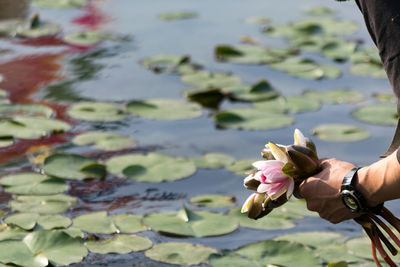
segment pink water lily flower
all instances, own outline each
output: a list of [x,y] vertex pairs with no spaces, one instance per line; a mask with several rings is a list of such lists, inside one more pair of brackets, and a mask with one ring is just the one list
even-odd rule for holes
[[275,200],[285,193],[286,193],[287,199],[289,199],[293,192],[294,188],[294,182],[293,178],[286,176],[281,170],[285,163],[281,161],[275,160],[269,160],[265,161],[258,161],[253,163],[253,166],[258,170],[254,177],[257,180],[261,182],[257,189],[257,193],[265,193],[273,200]]

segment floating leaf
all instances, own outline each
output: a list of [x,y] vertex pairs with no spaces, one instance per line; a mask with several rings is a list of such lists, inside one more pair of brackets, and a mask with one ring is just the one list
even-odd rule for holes
[[[99,178],[94,169],[100,169],[103,173],[104,169],[104,165],[98,165],[94,159],[74,154],[55,154],[46,158],[44,163],[43,170],[45,174],[65,179],[78,180],[82,180],[90,178]],[[92,170],[86,169],[90,167]]]
[[[19,28],[24,26],[26,25],[26,21],[15,19],[7,19],[9,20],[4,20],[0,21],[0,37],[5,36],[15,36],[16,33]],[[1,83],[3,80],[3,75],[0,80]]]
[[307,90],[303,92],[303,96],[304,96],[311,99],[325,103],[331,104],[352,103],[356,103],[360,102],[364,100],[364,95],[362,92],[354,90],[348,89],[336,89],[332,90],[326,91],[311,90]]
[[55,265],[68,265],[72,263],[80,262],[88,253],[86,248],[78,241],[67,234],[63,232],[57,231],[51,231],[44,230],[40,231],[36,231],[29,234],[24,238],[24,242],[34,255],[40,252],[44,253],[51,263]]
[[46,106],[41,105],[37,104],[0,104],[0,116],[3,117],[12,117],[17,115],[28,116],[34,116],[45,117],[50,118],[53,114],[54,113],[52,109]]
[[113,216],[113,221],[121,233],[134,233],[142,231],[147,230],[146,226],[142,224],[142,220],[143,216],[135,214],[119,214],[121,215],[117,215]]
[[208,169],[221,168],[228,166],[234,163],[235,159],[232,157],[228,155],[220,153],[207,153],[202,157],[200,157],[192,158],[192,160],[198,168]]
[[216,109],[217,109],[225,97],[225,95],[220,89],[216,88],[208,88],[204,89],[195,89],[187,90],[184,92],[184,96],[192,101],[196,102],[205,107]]
[[397,99],[393,93],[374,93],[373,92],[372,97],[378,100],[379,102],[384,103],[390,103],[394,104],[397,103]]
[[205,71],[199,71],[192,74],[186,74],[181,77],[182,82],[183,82],[196,87],[197,88],[222,88],[239,84],[241,84],[241,80],[240,77],[232,75],[228,73],[213,73]]
[[11,136],[0,136],[0,148],[2,148],[10,146],[14,144],[14,138]]
[[350,68],[350,72],[356,75],[365,76],[375,78],[387,78],[387,75],[384,69],[382,64],[370,63],[354,63]]
[[397,124],[398,118],[397,110],[395,105],[367,105],[359,108],[355,110],[351,113],[355,118],[361,121],[368,123],[382,125],[388,125],[392,126]]
[[[330,244],[325,246],[318,246],[315,251],[317,255],[321,257],[326,262],[331,262],[341,260],[341,261],[354,262],[360,262],[360,258],[357,257],[349,253],[349,251],[345,245],[345,244],[340,243],[340,244],[334,242]],[[361,264],[360,264],[360,266],[365,266]]]
[[39,26],[34,28],[25,29],[21,29],[17,31],[17,36],[25,38],[36,38],[48,36],[55,35],[60,32],[60,27],[57,25],[52,23],[44,22],[40,22]]
[[202,112],[201,108],[198,104],[192,103],[188,103],[180,100],[170,99],[150,99],[143,101],[132,101],[127,104],[127,109],[131,114],[142,117],[152,119],[160,119],[173,120],[186,119],[193,118],[201,116]]
[[315,99],[311,99],[303,97],[297,96],[288,96],[286,97],[282,97],[274,99],[267,101],[263,101],[254,103],[255,107],[265,112],[282,113],[290,112],[293,113],[299,113],[304,112],[315,111],[319,109],[321,105],[319,101]]
[[344,142],[348,142],[359,141],[367,138],[370,136],[369,132],[362,128],[351,125],[343,124],[322,124],[310,130],[312,134],[323,140],[329,141]]
[[253,161],[254,162],[258,160],[256,159],[244,159],[236,161],[231,165],[227,166],[227,169],[232,172],[236,173],[240,175],[245,175],[254,170],[256,169],[252,166]]
[[19,227],[14,226],[5,224],[0,224],[0,241],[9,240],[22,240],[29,232],[24,230]]
[[316,248],[330,245],[334,243],[340,243],[344,241],[346,237],[342,234],[334,232],[322,232],[317,231],[313,232],[309,232],[291,233],[282,235],[275,238],[274,240],[283,240],[295,242],[307,245]]
[[81,215],[74,218],[73,221],[74,226],[85,232],[99,234],[110,234],[119,232],[113,221],[111,217],[108,216],[106,211],[102,211],[98,212],[95,212]]
[[39,6],[45,8],[54,8],[59,9],[72,8],[76,8],[85,6],[88,4],[88,0],[34,0],[34,4],[35,3]]
[[205,246],[199,244],[195,244],[179,242],[168,242],[154,245],[152,249],[146,251],[145,255],[151,259],[157,261],[172,264],[182,265],[186,266],[191,265],[198,265],[202,263],[206,263],[209,257],[212,253],[216,253],[216,250],[213,248]]
[[232,232],[237,229],[238,225],[236,221],[230,220],[228,216],[221,214],[204,211],[192,211],[185,208],[174,214],[160,213],[149,214],[144,216],[143,223],[149,226],[153,230],[163,234],[181,236],[189,236],[200,237],[224,235]]
[[108,169],[111,173],[127,177],[137,181],[150,182],[172,181],[184,178],[190,176],[195,173],[196,169],[195,165],[191,160],[183,158],[176,158],[166,155],[155,153],[150,153],[146,155],[140,155],[136,154],[117,156],[110,158],[106,163]]
[[66,123],[58,120],[40,117],[17,116],[11,119],[0,121],[0,136],[14,136],[15,138],[30,139],[35,139],[43,137],[50,133],[57,133],[66,131],[70,129],[70,126]]
[[195,18],[198,16],[197,13],[193,12],[179,11],[175,11],[177,12],[172,12],[162,13],[158,15],[158,18],[162,20],[168,21],[184,19],[190,19]]
[[218,126],[226,128],[246,129],[253,130],[259,130],[276,129],[285,127],[290,125],[294,122],[294,118],[284,114],[274,113],[267,113],[262,111],[258,109],[246,108],[238,108],[219,112],[215,115],[215,119]]
[[236,100],[247,101],[255,102],[268,100],[273,99],[279,96],[279,94],[272,86],[267,80],[262,80],[250,86],[242,84],[239,85],[226,87],[221,90],[224,92],[230,94],[230,97]]
[[123,254],[140,251],[150,248],[152,244],[151,240],[147,238],[135,235],[117,235],[117,236],[105,240],[97,241],[89,241],[84,244],[90,251],[94,253],[105,254],[114,253]]
[[68,190],[68,185],[66,185],[64,181],[39,174],[33,173],[18,173],[5,176],[0,179],[0,184],[4,186],[4,190],[9,193],[27,195],[49,195],[54,194],[61,193]]
[[46,256],[42,253],[38,253],[37,255],[33,254],[24,242],[11,240],[9,241],[0,241],[0,262],[7,264],[12,263],[20,266],[39,267],[43,267],[48,265],[48,260]]
[[142,65],[156,73],[164,72],[168,73],[179,74],[184,74],[193,73],[203,68],[200,64],[191,62],[190,56],[172,55],[157,55],[141,60]]
[[61,215],[47,215],[43,216],[40,216],[37,220],[37,222],[43,229],[48,230],[62,228],[66,228],[70,226],[72,222],[69,218]]
[[72,118],[80,120],[95,121],[117,121],[121,120],[125,118],[126,114],[125,110],[121,107],[115,104],[98,102],[83,102],[74,104],[68,109],[68,113]]
[[272,21],[271,18],[265,17],[250,17],[246,19],[246,23],[251,24],[266,24],[271,22]]
[[79,31],[81,32],[76,32],[70,33],[64,36],[63,40],[67,43],[72,45],[81,46],[94,46],[99,44],[103,42],[104,41],[113,39],[113,37],[108,33],[97,31]]
[[235,251],[235,252],[243,257],[256,261],[264,266],[270,264],[288,266],[321,266],[321,262],[319,258],[316,257],[310,249],[300,244],[287,241],[281,241],[268,240],[264,241],[253,243],[240,248]]
[[232,217],[232,219],[236,220],[239,222],[240,226],[257,229],[286,229],[294,227],[295,225],[294,223],[284,218],[275,217],[270,215],[269,215],[257,220],[249,219],[246,214],[242,214],[240,208],[237,208],[230,210],[228,214]]
[[8,224],[12,224],[17,226],[25,230],[30,230],[34,228],[36,224],[36,222],[39,216],[37,213],[16,213],[18,214],[14,214],[7,217],[4,222]]
[[315,16],[323,15],[327,15],[336,13],[336,11],[335,10],[325,6],[316,6],[309,9],[308,9],[306,13],[309,15],[317,15]]
[[331,59],[339,61],[344,61],[349,59],[350,57],[354,52],[357,46],[356,42],[351,42],[339,39],[337,39],[329,42],[325,42],[321,48],[321,51],[324,56]]
[[9,202],[11,209],[21,212],[28,212],[48,214],[57,213],[61,213],[65,211],[72,206],[76,204],[77,199],[66,195],[58,194],[59,195],[39,196],[18,196],[13,200]]
[[212,254],[209,258],[210,263],[212,267],[239,267],[248,266],[261,267],[266,266],[261,264],[260,264],[256,261],[249,258],[246,258],[232,251],[227,250],[223,250],[221,254]]
[[130,137],[115,133],[99,132],[86,132],[88,133],[81,134],[75,137],[72,141],[74,144],[84,146],[89,145],[93,145],[93,147],[100,150],[111,151],[119,150],[134,147],[136,144],[136,140]]
[[367,238],[363,236],[364,237],[358,237],[350,239],[345,243],[347,248],[349,252],[361,258],[373,260],[371,253],[371,241]]
[[201,207],[216,208],[222,208],[231,206],[235,204],[235,197],[222,195],[214,194],[209,194],[205,195],[201,195],[194,197],[190,198],[190,203],[197,206]]
[[285,218],[290,219],[300,219],[306,216],[314,217],[318,217],[318,213],[309,211],[306,207],[306,202],[303,200],[291,200],[283,205],[273,210],[269,215],[270,216]]

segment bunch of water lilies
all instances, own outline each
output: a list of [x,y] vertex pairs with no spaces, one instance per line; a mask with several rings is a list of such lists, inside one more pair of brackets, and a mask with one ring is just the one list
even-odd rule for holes
[[[300,130],[296,129],[294,132],[294,144],[287,146],[277,144],[269,142],[262,151],[263,160],[255,162],[252,165],[257,169],[244,179],[244,185],[247,189],[257,191],[250,195],[243,205],[241,212],[248,213],[248,218],[257,219],[264,217],[274,209],[282,205],[289,200],[296,186],[309,177],[319,172],[320,168],[319,161],[314,143],[308,138],[304,137]],[[361,225],[371,240],[372,254],[374,260],[377,266],[382,266],[379,261],[376,253],[376,249],[389,266],[397,266],[390,257],[383,247],[382,242],[394,257],[398,251],[391,243],[388,238],[392,239],[397,246],[400,247],[400,240],[394,233],[378,216],[380,216],[384,219],[400,234],[400,220],[393,215],[383,204],[363,212],[354,220]],[[388,234],[383,234],[382,230]]]

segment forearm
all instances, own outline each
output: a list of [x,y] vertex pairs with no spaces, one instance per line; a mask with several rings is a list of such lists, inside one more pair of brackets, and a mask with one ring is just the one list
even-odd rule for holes
[[372,164],[370,166],[364,167],[358,171],[358,182],[357,189],[366,197],[367,205],[372,207],[386,201],[395,199],[400,198],[400,165],[395,152],[386,158]]

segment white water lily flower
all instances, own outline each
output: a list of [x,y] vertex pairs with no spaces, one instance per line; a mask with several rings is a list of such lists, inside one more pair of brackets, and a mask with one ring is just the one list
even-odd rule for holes
[[294,134],[294,144],[300,146],[306,147],[306,139],[302,132],[298,129],[295,129]]

